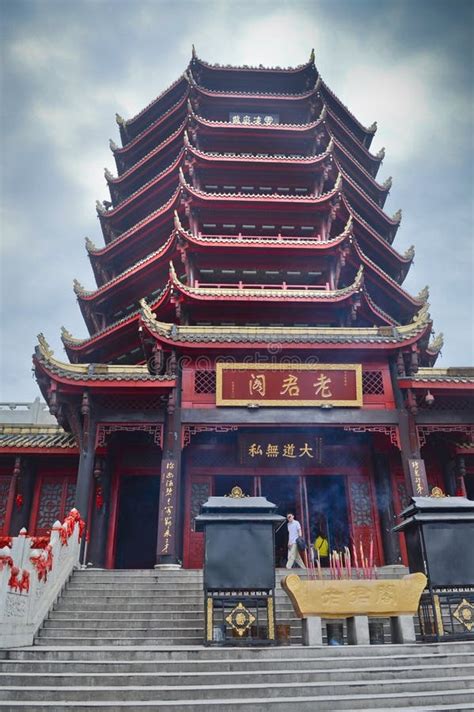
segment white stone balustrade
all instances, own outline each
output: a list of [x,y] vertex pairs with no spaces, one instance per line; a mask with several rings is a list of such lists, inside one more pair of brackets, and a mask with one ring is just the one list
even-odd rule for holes
[[[32,549],[33,538],[27,535],[24,529],[18,537],[12,537],[12,548],[5,546],[0,552],[0,648],[24,646],[32,644],[35,635],[70,576],[73,569],[79,565],[80,541],[83,525],[76,510],[72,510],[62,525],[58,520],[52,527],[48,547],[44,549]],[[31,560],[39,556],[38,565]],[[21,585],[14,587],[15,579]],[[22,581],[24,585],[24,590],[20,590]]]

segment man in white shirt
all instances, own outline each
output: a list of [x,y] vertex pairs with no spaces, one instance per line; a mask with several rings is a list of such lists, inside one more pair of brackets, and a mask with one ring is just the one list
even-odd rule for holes
[[288,541],[288,558],[286,568],[290,570],[295,562],[300,568],[306,568],[298,550],[296,542],[298,537],[302,536],[302,532],[300,524],[294,517],[294,514],[290,512],[287,515]]

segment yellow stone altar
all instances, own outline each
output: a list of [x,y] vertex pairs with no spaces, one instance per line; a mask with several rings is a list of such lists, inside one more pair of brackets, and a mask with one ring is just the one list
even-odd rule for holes
[[413,615],[417,612],[421,595],[427,584],[427,578],[422,572],[407,575],[400,579],[381,579],[359,580],[355,579],[325,580],[303,580],[296,574],[287,575],[281,583],[291,600],[295,611],[298,617],[318,616],[322,618],[345,618],[360,615],[368,616],[387,617],[406,615]]

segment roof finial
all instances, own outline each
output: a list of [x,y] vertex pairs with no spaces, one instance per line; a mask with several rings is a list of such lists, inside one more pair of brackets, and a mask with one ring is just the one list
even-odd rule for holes
[[62,340],[66,340],[69,341],[74,340],[74,339],[73,335],[69,332],[67,328],[63,326],[61,326],[61,336]]
[[439,333],[439,334],[430,341],[428,347],[428,351],[432,352],[433,353],[439,353],[441,350],[444,344],[444,336],[442,332]]
[[192,44],[192,59],[196,59],[197,57],[195,46],[196,45]]
[[426,303],[429,297],[429,287],[427,284],[419,293],[416,298],[418,301]]
[[384,182],[382,186],[384,188],[382,189],[389,190],[392,186],[392,180],[393,182],[392,176],[389,176]]
[[82,284],[75,278],[74,277],[73,284],[73,289],[76,295],[86,292]]
[[86,248],[88,252],[93,252],[97,251],[97,248],[95,244],[91,241],[89,237],[86,236],[85,238]]
[[376,155],[376,158],[382,160],[384,159],[385,155],[385,147],[382,147]]
[[101,201],[97,200],[96,201],[96,210],[99,216],[100,215],[104,215],[106,212],[106,211]]
[[373,134],[377,131],[377,121],[375,121],[368,127],[367,131]]
[[395,222],[400,223],[402,218],[402,210],[400,209],[396,211],[392,217],[392,221]]
[[404,254],[404,258],[408,259],[413,260],[415,253],[415,249],[414,245],[411,245],[406,251]]
[[150,306],[146,301],[143,297],[142,299],[138,300],[141,307],[143,316],[149,321],[156,321],[156,315],[152,310]]
[[178,213],[175,209],[174,214],[174,225],[176,230],[178,230],[181,228],[181,224]]
[[116,113],[115,115],[116,123],[120,126],[125,126],[126,122],[125,120],[120,114]]
[[114,141],[113,139],[109,139],[109,145],[110,149],[114,152],[118,150],[119,147],[118,146]]
[[341,172],[338,172],[337,178],[335,183],[334,188],[336,190],[340,190],[342,186],[342,176]]
[[108,180],[112,180],[114,177],[110,170],[106,167],[104,169],[104,175],[107,181]]
[[49,359],[53,356],[54,352],[50,347],[44,336],[42,332],[37,335],[40,350],[43,356]]
[[314,64],[315,60],[315,51],[313,47],[310,54],[309,64],[310,63]]

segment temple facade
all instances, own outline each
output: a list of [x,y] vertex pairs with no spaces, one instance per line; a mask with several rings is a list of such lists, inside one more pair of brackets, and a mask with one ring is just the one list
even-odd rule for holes
[[[87,522],[88,542],[83,561],[110,568],[145,568],[177,562],[188,568],[202,567],[203,536],[193,522],[209,495],[226,495],[237,485],[246,495],[265,495],[281,512],[294,511],[310,541],[322,530],[333,548],[372,543],[377,565],[407,562],[403,539],[391,531],[411,494],[429,494],[433,488],[474,498],[474,368],[435,368],[443,336],[434,337],[427,288],[413,297],[402,286],[414,258],[414,248],[401,255],[395,247],[402,212],[389,216],[384,208],[392,180],[377,177],[385,152],[370,150],[377,124],[365,128],[322,80],[311,55],[308,63],[292,69],[210,66],[194,54],[182,77],[132,119],[117,116],[122,146],[110,142],[117,173],[104,172],[111,199],[96,203],[103,245],[85,239],[96,287],[89,290],[74,281],[74,289],[89,335],[79,340],[63,328],[62,338],[69,362],[57,359],[41,334],[33,358],[35,376],[50,413],[40,405],[0,408],[0,535],[4,541],[23,526],[39,537],[74,504]],[[286,561],[285,532],[277,535],[277,564]]]

